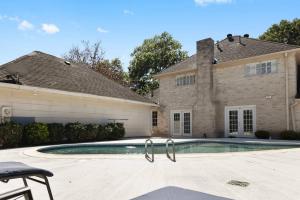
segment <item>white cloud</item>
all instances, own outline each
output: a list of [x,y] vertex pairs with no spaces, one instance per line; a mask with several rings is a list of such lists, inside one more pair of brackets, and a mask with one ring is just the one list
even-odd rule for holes
[[14,16],[0,15],[0,20],[7,20],[12,21],[19,22],[23,21],[17,16]]
[[19,17],[15,16],[12,17],[6,16],[7,19],[11,21],[21,22],[19,21],[21,21]]
[[50,34],[54,34],[59,32],[61,30],[54,24],[48,24],[44,23],[43,25],[42,23],[42,29],[45,33]]
[[125,9],[124,11],[123,9],[123,14],[128,15],[134,15],[134,12],[130,10]]
[[26,30],[30,30],[34,28],[33,24],[32,24],[26,20],[22,20],[24,21],[20,22],[19,26],[18,24],[18,29],[21,30],[25,31]]
[[207,6],[209,4],[227,4],[232,3],[232,0],[194,0],[197,5],[202,6]]
[[109,31],[100,27],[98,27],[97,30],[98,32],[103,33],[108,33]]

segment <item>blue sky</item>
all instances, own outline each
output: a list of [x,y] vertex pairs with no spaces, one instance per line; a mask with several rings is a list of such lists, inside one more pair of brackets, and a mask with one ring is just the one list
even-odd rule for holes
[[299,17],[300,0],[294,0],[178,0],[53,0],[28,0],[24,1],[16,0],[0,0],[0,65],[32,51],[37,50],[60,56],[69,50],[73,45],[80,44],[80,40],[88,40],[92,42],[101,41],[107,58],[120,57],[126,69],[130,59],[130,54],[136,46],[142,43],[145,38],[167,31],[183,44],[183,49],[188,51],[191,56],[195,51],[195,41],[211,36],[215,40],[219,40],[225,37],[227,33],[240,34],[249,33],[251,37],[256,37],[262,33],[272,24],[284,19],[290,20]]

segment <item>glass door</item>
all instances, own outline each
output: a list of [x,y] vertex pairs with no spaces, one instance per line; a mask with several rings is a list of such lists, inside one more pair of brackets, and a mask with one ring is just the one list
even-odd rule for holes
[[173,113],[173,135],[181,135],[181,114],[180,112],[177,112]]
[[238,110],[236,109],[232,110],[229,110],[228,114],[229,116],[229,134],[232,135],[238,135],[239,131],[239,123]]
[[183,135],[191,135],[191,112],[183,112]]
[[225,134],[228,138],[228,136],[245,137],[253,137],[256,130],[256,107],[254,106],[234,106],[230,107],[225,107]]
[[192,112],[187,110],[181,110],[177,111],[171,111],[171,134],[177,136],[188,136],[192,135]]
[[253,130],[253,124],[254,126],[253,119],[253,109],[243,109],[243,135],[246,136],[252,136],[254,131]]

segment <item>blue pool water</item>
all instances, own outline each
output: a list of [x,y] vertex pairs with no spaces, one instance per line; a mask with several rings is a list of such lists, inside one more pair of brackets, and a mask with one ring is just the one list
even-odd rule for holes
[[[213,153],[234,152],[257,151],[265,150],[284,149],[295,148],[300,147],[300,145],[290,145],[250,144],[231,143],[213,142],[185,142],[183,143],[176,143],[175,150],[177,154],[194,153]],[[73,145],[63,145],[43,148],[38,150],[43,153],[60,154],[144,154],[144,144],[75,144]],[[166,152],[166,148],[164,144],[158,144],[154,146],[154,154],[163,154]],[[149,148],[150,153],[152,148]]]

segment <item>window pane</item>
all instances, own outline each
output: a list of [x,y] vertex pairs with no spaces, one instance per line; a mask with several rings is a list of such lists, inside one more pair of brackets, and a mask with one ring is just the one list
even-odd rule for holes
[[267,71],[266,69],[267,73],[271,73],[272,71],[272,67],[271,62],[267,62]]
[[157,126],[157,111],[153,111],[152,114],[152,126]]
[[233,134],[238,132],[238,111],[236,110],[233,110],[229,111],[229,133],[233,133]]
[[173,118],[174,118],[174,122],[173,126],[175,134],[176,133],[180,133],[180,113],[174,113]]
[[256,74],[262,74],[261,68],[261,64],[257,64],[256,67]]
[[253,132],[253,111],[251,110],[244,110],[243,112],[244,130],[244,134],[247,135],[251,135]]
[[261,66],[261,74],[265,74],[266,72],[266,63],[262,63]]
[[190,120],[190,113],[184,113],[184,133],[186,134],[190,134],[191,133]]
[[191,78],[191,84],[195,84],[195,75],[192,75]]
[[186,85],[186,76],[184,76],[183,79],[183,85]]

